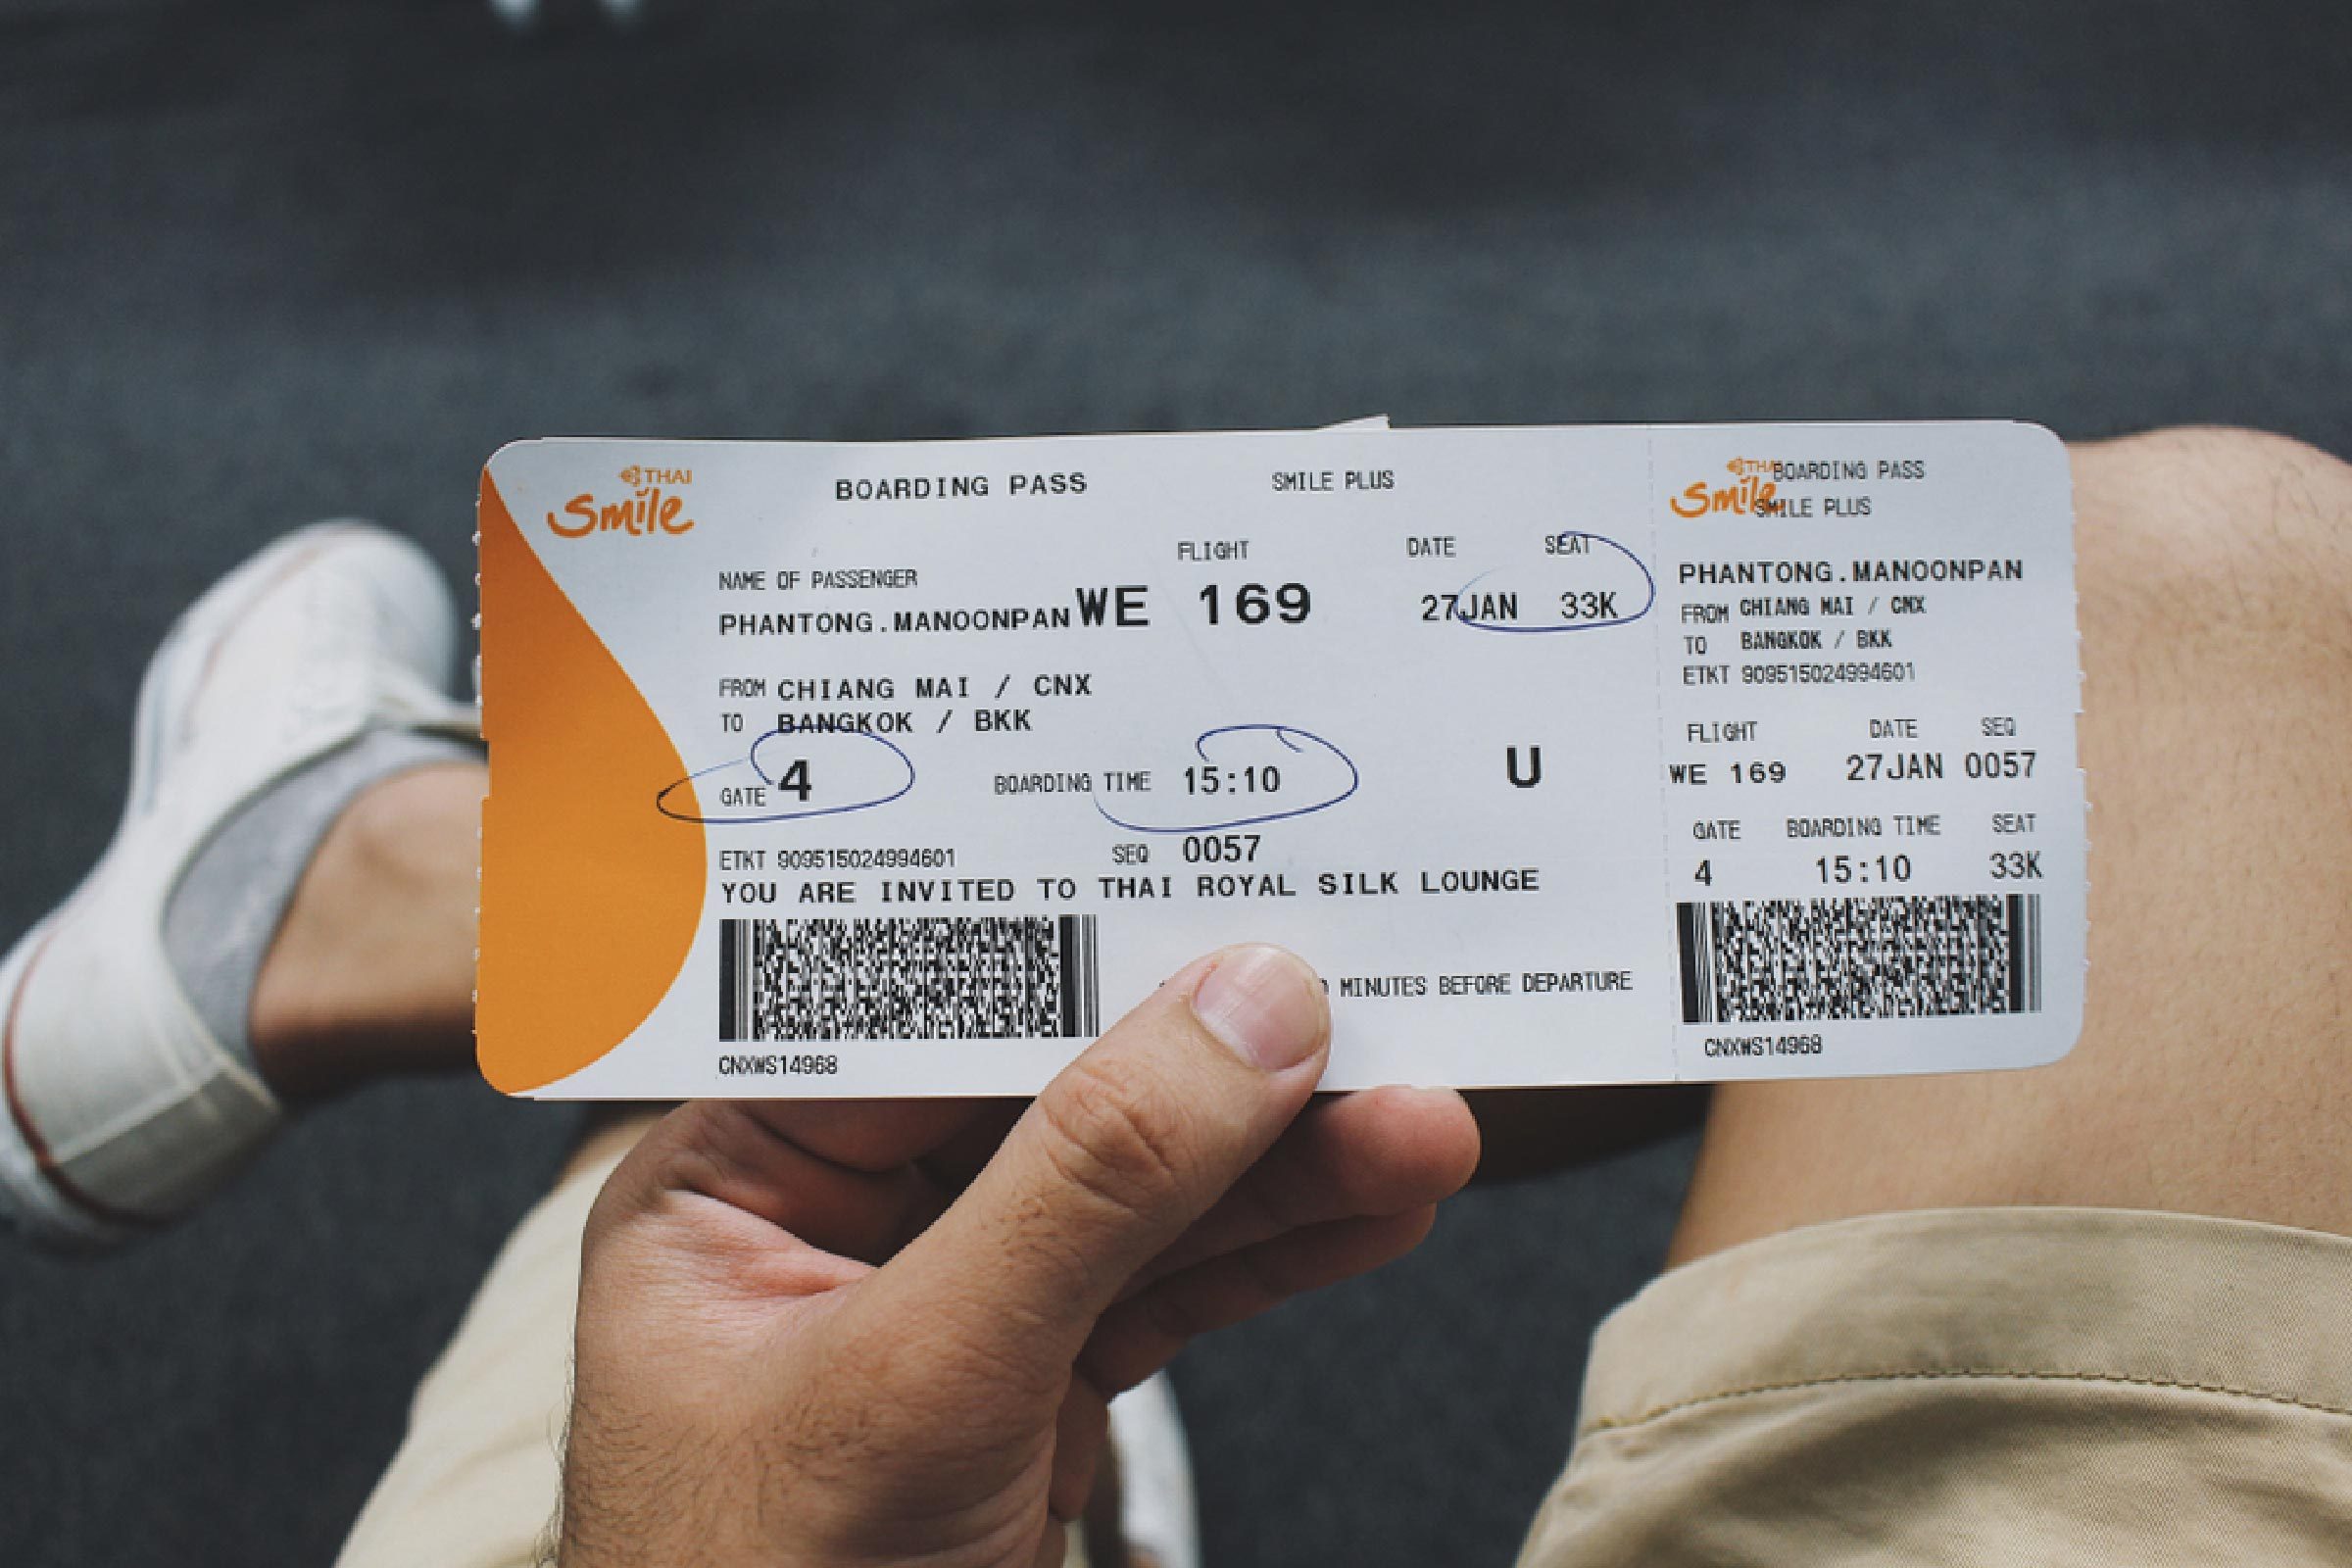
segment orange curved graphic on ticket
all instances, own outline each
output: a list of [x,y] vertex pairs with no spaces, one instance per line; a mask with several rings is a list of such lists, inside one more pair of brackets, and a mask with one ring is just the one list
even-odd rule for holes
[[692,946],[702,911],[706,865],[705,830],[657,812],[654,797],[688,773],[673,744],[638,688],[531,550],[486,470],[479,504],[484,732],[493,756],[492,788],[484,803],[482,898],[476,1024],[478,1063],[487,1081],[503,1092],[521,1095],[557,1082],[605,1055],[641,1024],[672,985]]

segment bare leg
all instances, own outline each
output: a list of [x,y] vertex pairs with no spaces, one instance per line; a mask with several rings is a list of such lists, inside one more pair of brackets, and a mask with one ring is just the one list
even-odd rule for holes
[[478,823],[485,775],[480,765],[451,764],[401,774],[362,792],[336,820],[305,872],[256,983],[251,1017],[256,1061],[274,1090],[297,1102],[330,1094],[377,1076],[447,1069],[467,1064],[472,1058],[472,1002],[478,897]]
[[2078,448],[2075,457],[2084,705],[2081,741],[2092,806],[2088,1002],[2082,1044],[2062,1064],[2023,1073],[1730,1087],[1719,1091],[1672,1258],[1677,1262],[1796,1226],[1872,1212],[1960,1205],[2075,1204],[2173,1210],[2352,1233],[2352,468],[2292,442],[2236,432],[2182,430]]

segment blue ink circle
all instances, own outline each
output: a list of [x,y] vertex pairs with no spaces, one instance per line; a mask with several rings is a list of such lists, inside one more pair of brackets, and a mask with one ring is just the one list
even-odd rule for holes
[[[1526,634],[1546,635],[1603,629],[1630,624],[1645,616],[1654,606],[1657,595],[1656,580],[1647,565],[1629,548],[1606,536],[1583,530],[1565,529],[1546,537],[1571,537],[1591,540],[1616,551],[1634,564],[1644,579],[1646,596],[1641,608],[1629,614],[1611,619],[1555,625],[1513,625],[1479,620],[1458,613],[1449,618],[1471,629],[1506,634]],[[1474,577],[1456,596],[1459,603],[1476,584],[1506,568],[1494,567]]]
[[906,780],[896,791],[883,797],[837,806],[809,808],[750,816],[712,816],[693,814],[671,808],[665,802],[675,791],[710,774],[746,765],[767,786],[773,788],[777,782],[760,764],[759,757],[761,746],[771,739],[791,738],[786,731],[770,730],[756,738],[747,756],[695,772],[657,793],[655,807],[663,815],[677,821],[707,825],[756,825],[849,813],[887,805],[906,795],[915,784],[915,767],[907,754],[888,738],[865,731],[838,731],[828,732],[872,742],[890,751],[906,768]]
[[1289,819],[1324,810],[1351,797],[1360,786],[1360,770],[1341,748],[1311,732],[1280,723],[1247,723],[1221,726],[1203,732],[1196,739],[1195,750],[1204,762],[1213,762],[1205,749],[1208,740],[1231,733],[1269,731],[1292,752],[1303,755],[1305,750],[1291,740],[1292,735],[1310,741],[1337,758],[1349,770],[1349,786],[1340,794],[1308,806],[1269,813],[1184,826],[1151,826],[1130,822],[1113,815],[1097,796],[1094,803],[1100,814],[1115,826],[1130,832],[1170,835],[1211,832]]

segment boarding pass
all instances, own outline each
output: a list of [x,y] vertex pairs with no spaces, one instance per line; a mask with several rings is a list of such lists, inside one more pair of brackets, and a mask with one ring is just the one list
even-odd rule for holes
[[2079,1034],[2085,969],[2085,840],[2070,474],[2061,443],[2039,426],[2006,422],[1400,429],[1377,421],[1319,430],[862,444],[540,439],[501,449],[480,484],[482,702],[488,751],[477,1023],[483,1071],[507,1092],[555,1098],[1028,1095],[1191,956],[1241,940],[1286,944],[1317,969],[1334,1033],[1326,1086],[1578,1084],[1905,1073],[2031,1066],[2062,1056]]

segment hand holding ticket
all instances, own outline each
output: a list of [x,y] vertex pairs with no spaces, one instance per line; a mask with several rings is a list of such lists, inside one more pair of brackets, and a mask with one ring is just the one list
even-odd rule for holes
[[484,471],[481,516],[484,724],[490,743],[478,1020],[484,1072],[509,1092],[579,1098],[1031,1093],[1192,953],[1241,939],[1289,945],[1326,977],[1334,1028],[1329,1089],[1400,1081],[1469,1086],[1803,1076],[2021,1066],[2062,1055],[2082,1019],[2084,850],[2068,464],[2046,430],[1995,423],[1318,431],[855,445],[546,440],[507,447]]

